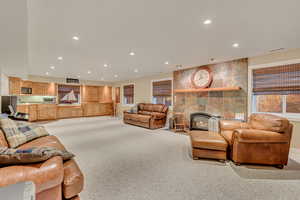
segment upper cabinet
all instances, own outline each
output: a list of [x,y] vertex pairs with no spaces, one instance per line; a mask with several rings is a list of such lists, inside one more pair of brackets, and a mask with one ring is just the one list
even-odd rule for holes
[[13,77],[9,77],[9,91],[10,95],[27,95],[46,96],[56,96],[56,84],[54,83],[37,82],[29,81],[24,81],[19,78]]
[[19,78],[13,77],[9,77],[9,91],[10,95],[20,95],[21,91],[21,79]]
[[[98,86],[88,86],[84,85],[83,87],[82,85],[82,102],[98,102],[99,98],[99,91]],[[101,92],[100,95],[101,97]]]
[[100,96],[99,101],[101,103],[108,103],[112,102],[112,87],[110,86],[100,86],[99,88],[99,92]]

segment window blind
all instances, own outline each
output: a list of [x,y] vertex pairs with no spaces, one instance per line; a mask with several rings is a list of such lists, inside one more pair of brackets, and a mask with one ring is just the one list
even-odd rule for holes
[[127,85],[125,86],[124,87],[124,96],[131,97],[135,96],[134,95],[134,85]]
[[292,65],[287,65],[257,69],[253,69],[253,93],[256,95],[275,95],[300,94],[300,64],[290,64]]
[[163,80],[165,81],[161,81],[153,82],[153,96],[171,96],[172,94],[172,81],[170,80]]

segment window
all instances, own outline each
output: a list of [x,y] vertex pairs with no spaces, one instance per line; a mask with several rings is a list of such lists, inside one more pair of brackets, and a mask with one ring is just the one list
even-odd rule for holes
[[124,91],[124,104],[134,104],[134,85],[132,84],[130,85],[126,85],[123,87]]
[[152,99],[152,103],[157,104],[164,104],[167,106],[171,106],[172,104],[172,81],[170,80],[165,80],[161,81],[156,81],[152,82],[152,92],[153,96]]
[[252,99],[252,112],[275,113],[283,115],[287,117],[292,116],[300,117],[300,64],[293,64],[289,65],[286,65],[274,67],[255,69],[252,72],[253,81],[252,86],[253,86]]

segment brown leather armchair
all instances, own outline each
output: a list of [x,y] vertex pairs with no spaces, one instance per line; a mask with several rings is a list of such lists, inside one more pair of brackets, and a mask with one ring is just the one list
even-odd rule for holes
[[[40,163],[32,164],[16,165],[0,167],[0,187],[2,187],[21,182],[30,181],[34,182],[36,187],[36,200],[57,200],[68,199],[72,200],[74,199],[79,200],[78,194],[82,191],[84,178],[75,160],[74,159],[64,162],[61,157],[54,157],[46,161]],[[20,146],[19,149],[26,149],[26,148],[43,146],[50,147],[54,147],[60,149],[65,149],[65,148],[58,139],[57,137],[53,136],[46,136],[34,140]],[[4,134],[0,129],[0,146],[9,147]]]
[[167,116],[168,108],[166,105],[160,104],[141,103],[136,107],[138,108],[137,113],[133,113],[126,111],[124,111],[123,118],[124,123],[130,124],[147,128],[151,129],[155,129],[164,127],[165,125]]
[[286,118],[268,114],[251,114],[248,124],[236,121],[221,120],[220,123],[221,135],[225,138],[229,145],[230,158],[237,164],[245,163],[254,164],[258,164],[275,165],[281,169],[285,165],[287,165],[293,126]]

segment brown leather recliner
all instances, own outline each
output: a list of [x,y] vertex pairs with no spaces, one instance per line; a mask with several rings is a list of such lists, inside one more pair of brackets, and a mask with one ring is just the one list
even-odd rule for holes
[[245,163],[254,164],[258,164],[275,165],[281,169],[285,165],[287,165],[293,126],[286,118],[268,114],[251,114],[248,124],[236,121],[220,120],[220,134],[225,138],[229,145],[230,149],[230,158],[237,164]]
[[[54,157],[44,162],[34,164],[18,165],[14,165],[10,166],[0,167],[0,187],[6,186],[20,182],[31,181],[35,183],[36,189],[36,200],[49,200],[74,199],[79,200],[78,194],[82,191],[84,178],[77,164],[74,159],[64,162],[61,157]],[[43,146],[48,147],[54,147],[60,149],[66,149],[55,136],[46,136],[34,140],[20,146],[18,149],[26,149],[26,148]],[[0,129],[0,146],[9,147],[4,134]]]
[[124,111],[123,119],[124,123],[126,123],[151,129],[155,129],[164,127],[166,122],[167,116],[168,108],[166,105],[160,104],[140,103],[137,107],[138,108],[137,113],[131,113],[127,111]]

